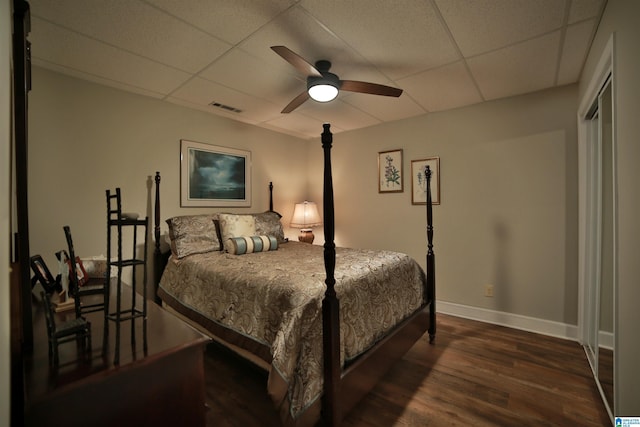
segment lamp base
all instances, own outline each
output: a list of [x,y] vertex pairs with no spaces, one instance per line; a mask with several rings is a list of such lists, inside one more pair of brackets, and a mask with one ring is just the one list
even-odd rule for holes
[[314,237],[313,233],[311,229],[301,229],[301,232],[298,238],[300,242],[302,242],[311,244],[313,242],[315,235]]

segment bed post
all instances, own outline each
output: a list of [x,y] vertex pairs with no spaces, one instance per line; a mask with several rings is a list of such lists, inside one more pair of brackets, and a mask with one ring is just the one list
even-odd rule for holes
[[269,212],[273,212],[273,183],[271,182],[269,182]]
[[322,305],[323,329],[324,384],[324,394],[322,404],[322,415],[325,426],[337,426],[341,420],[338,404],[338,390],[340,379],[340,338],[339,315],[339,304],[334,287],[336,282],[334,277],[336,252],[334,240],[335,222],[330,149],[332,144],[332,135],[330,131],[330,124],[323,124],[324,130],[321,137],[322,145],[324,152],[324,181],[323,196],[324,230],[325,241],[324,246],[324,257],[326,276],[326,290]]
[[160,247],[160,190],[159,192],[161,178],[160,176],[160,172],[157,171],[155,177],[155,183],[154,228],[155,247],[154,252],[154,261],[153,266],[154,270],[153,281],[154,286],[153,299],[160,306],[161,301],[157,294],[157,288],[161,278],[163,265],[162,260],[162,255]]
[[427,296],[430,302],[430,309],[429,314],[430,318],[428,334],[429,332],[429,342],[432,343],[435,338],[436,327],[435,296],[435,256],[433,250],[433,232],[432,209],[431,180],[432,171],[427,164],[425,171],[427,187],[426,202],[427,230],[428,249],[426,257],[427,279]]

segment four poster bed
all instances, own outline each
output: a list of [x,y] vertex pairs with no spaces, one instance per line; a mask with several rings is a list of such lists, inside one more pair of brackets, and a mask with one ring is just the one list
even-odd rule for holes
[[[269,374],[267,390],[277,407],[284,425],[315,425],[321,418],[324,425],[337,426],[343,417],[377,382],[394,362],[401,358],[427,330],[431,342],[435,336],[435,287],[431,192],[427,187],[427,273],[408,255],[395,252],[336,248],[334,241],[334,208],[330,151],[333,137],[326,123],[321,137],[324,153],[324,247],[298,242],[285,242],[279,213],[274,212],[271,193],[269,211],[258,214],[229,214],[221,213],[168,218],[171,251],[163,254],[160,249],[160,211],[159,194],[160,174],[156,173],[155,236],[156,246],[154,260],[156,295],[163,303],[221,340],[247,351],[268,364]],[[427,168],[426,177],[430,183],[430,172]]]

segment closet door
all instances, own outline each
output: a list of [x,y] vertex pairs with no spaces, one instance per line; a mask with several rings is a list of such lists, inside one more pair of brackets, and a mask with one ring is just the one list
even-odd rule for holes
[[616,236],[615,163],[613,120],[612,81],[607,77],[585,117],[587,134],[586,161],[585,245],[584,286],[583,310],[585,311],[584,340],[585,350],[594,374],[599,390],[610,414],[613,415],[614,403],[614,367],[613,363],[615,328],[614,317],[615,313],[616,263],[615,240]]
[[615,188],[614,171],[614,162],[612,122],[612,98],[611,83],[609,82],[599,96],[600,112],[600,120],[601,172],[601,201],[600,258],[599,315],[597,319],[598,331],[598,353],[597,376],[608,406],[613,409],[613,388],[614,306],[615,262],[615,205],[614,192]]
[[601,161],[600,156],[601,150],[600,137],[599,112],[596,99],[595,111],[588,118],[588,127],[586,177],[587,182],[585,224],[586,222],[585,243],[586,248],[585,279],[585,290],[584,309],[586,313],[585,331],[583,342],[589,362],[592,367],[597,366],[598,360],[598,324],[595,320],[599,317],[600,281],[600,260],[601,210]]

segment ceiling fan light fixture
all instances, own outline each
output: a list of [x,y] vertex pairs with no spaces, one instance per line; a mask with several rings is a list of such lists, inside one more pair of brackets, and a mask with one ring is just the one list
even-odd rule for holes
[[308,94],[313,100],[324,103],[331,101],[337,97],[340,85],[340,81],[336,75],[327,71],[331,64],[327,61],[320,61],[316,64],[320,66],[322,76],[309,76],[307,79],[307,90]]
[[284,46],[272,46],[271,49],[296,68],[300,72],[307,75],[307,83],[306,87],[307,91],[299,94],[281,111],[284,114],[289,113],[297,108],[310,98],[318,102],[325,103],[329,102],[336,98],[340,90],[344,91],[378,95],[395,97],[399,97],[402,93],[402,89],[375,83],[351,80],[340,80],[337,75],[330,72],[331,66],[331,62],[327,60],[322,60],[316,61],[315,66],[312,65],[299,55]]
[[328,82],[323,82],[321,81],[308,87],[308,93],[310,97],[316,101],[321,102],[327,102],[331,101],[337,97],[338,93],[338,88]]

